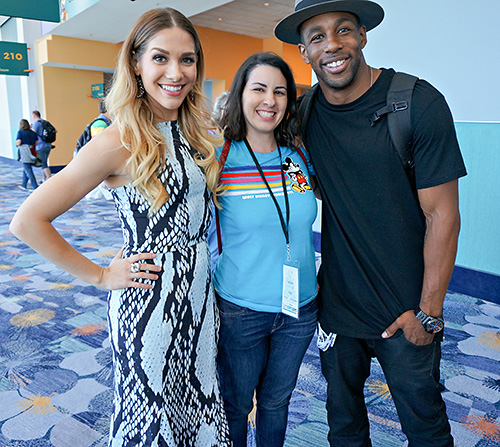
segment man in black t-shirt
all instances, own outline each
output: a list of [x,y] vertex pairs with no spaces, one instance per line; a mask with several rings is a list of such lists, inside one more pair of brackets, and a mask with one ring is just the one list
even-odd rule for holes
[[372,127],[370,119],[374,112],[385,105],[394,70],[372,68],[366,63],[362,51],[367,42],[367,31],[379,25],[385,13],[377,3],[365,0],[322,1],[318,0],[296,1],[295,12],[276,25],[275,34],[282,41],[298,45],[301,56],[313,69],[318,79],[309,114],[304,117],[304,143],[310,154],[318,178],[323,204],[322,240],[322,263],[319,273],[319,316],[322,371],[328,381],[327,402],[330,446],[353,447],[370,446],[368,417],[364,401],[363,387],[370,373],[371,356],[377,358],[383,370],[403,428],[411,447],[446,447],[454,445],[438,378],[443,324],[442,316],[443,302],[454,264],[460,223],[458,207],[458,178],[466,175],[450,111],[443,96],[427,82],[419,80],[414,88],[411,107],[412,149],[415,166],[411,174],[406,171],[392,142],[385,116]]

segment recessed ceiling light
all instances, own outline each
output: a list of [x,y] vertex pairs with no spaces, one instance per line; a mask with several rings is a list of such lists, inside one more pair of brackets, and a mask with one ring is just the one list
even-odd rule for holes
[[224,20],[220,17],[219,16],[218,21],[221,21]]
[[264,3],[264,6],[269,6],[269,3],[265,2],[267,3]]

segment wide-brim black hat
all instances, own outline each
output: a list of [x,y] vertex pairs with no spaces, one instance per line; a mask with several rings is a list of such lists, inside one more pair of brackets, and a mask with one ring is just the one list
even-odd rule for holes
[[287,16],[278,23],[274,30],[275,36],[280,40],[286,43],[293,44],[297,44],[301,42],[301,38],[299,32],[300,25],[307,20],[313,17],[324,13],[335,12],[348,12],[354,14],[359,18],[360,24],[365,26],[368,31],[374,28],[381,23],[384,17],[384,12],[381,6],[374,2],[366,0],[296,0],[295,12]]

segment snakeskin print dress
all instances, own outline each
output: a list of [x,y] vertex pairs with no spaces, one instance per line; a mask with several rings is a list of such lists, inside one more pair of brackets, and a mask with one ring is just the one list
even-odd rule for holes
[[110,292],[108,316],[114,363],[114,411],[111,422],[110,446],[192,447],[231,446],[216,373],[216,358],[218,322],[211,283],[209,252],[205,237],[210,221],[210,198],[203,172],[193,161],[193,151],[180,133],[177,121],[157,124],[167,141],[166,168],[158,174],[170,197],[158,212],[148,217],[149,204],[138,189],[129,184],[111,191],[120,217],[124,238],[124,257],[143,252],[154,252],[157,256],[153,262],[162,266],[162,270],[152,289],[127,288]]

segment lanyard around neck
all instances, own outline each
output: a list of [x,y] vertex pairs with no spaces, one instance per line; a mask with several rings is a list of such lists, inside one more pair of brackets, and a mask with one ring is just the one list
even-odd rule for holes
[[289,202],[287,194],[286,183],[283,171],[281,165],[281,150],[278,144],[278,148],[280,163],[280,170],[285,201],[286,213],[286,224],[283,215],[283,214],[277,201],[258,161],[247,139],[244,137],[244,142],[258,170],[260,175],[264,182],[276,207],[282,228],[285,238],[287,246],[289,245],[289,221],[290,213]]

